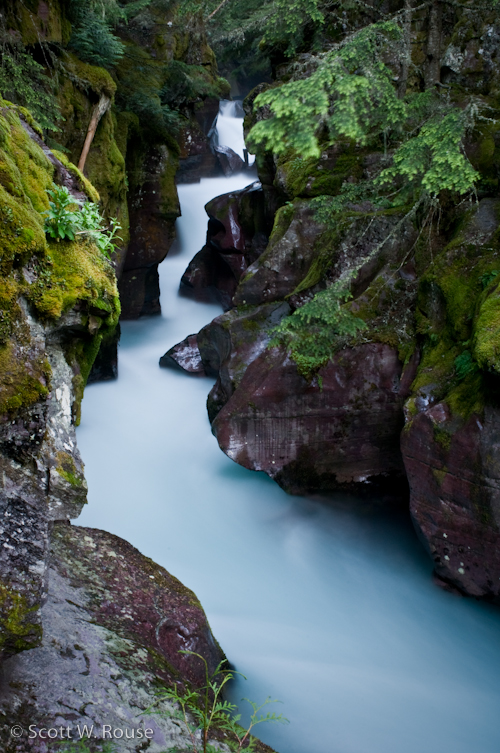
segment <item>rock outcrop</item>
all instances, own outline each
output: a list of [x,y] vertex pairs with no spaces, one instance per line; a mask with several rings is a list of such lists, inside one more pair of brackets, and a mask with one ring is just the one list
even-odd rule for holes
[[[205,681],[204,661],[181,651],[192,651],[203,656],[212,674],[224,657],[211,632],[197,598],[177,580],[125,542],[102,531],[71,527],[69,520],[77,517],[86,501],[87,487],[75,435],[83,392],[102,342],[116,351],[116,330],[120,309],[114,267],[89,236],[52,240],[45,233],[44,218],[54,180],[63,182],[76,199],[99,200],[96,190],[62,154],[60,158],[42,142],[36,125],[26,110],[0,100],[0,410],[0,726],[1,748],[8,753],[57,751],[66,740],[81,741],[92,751],[101,750],[109,728],[123,751],[158,750],[189,745],[188,732],[169,718],[155,715],[147,709],[156,703],[157,687],[201,688]],[[109,364],[106,358],[93,373],[102,378]]]
[[47,242],[41,213],[48,208],[47,190],[62,175],[68,184],[68,169],[76,182],[71,188],[79,198],[87,184],[74,168],[66,168],[46,147],[42,149],[39,138],[31,138],[32,129],[23,124],[15,107],[4,102],[0,117],[3,139],[0,149],[1,172],[0,191],[4,220],[0,229],[2,254],[0,264],[2,315],[0,345],[0,456],[1,473],[0,502],[2,516],[0,570],[0,622],[2,630],[1,650],[4,656],[38,644],[41,637],[40,608],[45,596],[50,528],[54,521],[77,517],[86,499],[86,484],[75,435],[83,389],[102,338],[114,330],[120,310],[114,272],[110,263],[92,243],[84,241]]
[[221,448],[231,459],[248,468],[265,472],[289,492],[297,494],[341,489],[372,493],[381,492],[396,496],[405,492],[404,468],[399,445],[399,434],[403,425],[402,405],[412,379],[412,368],[404,375],[396,350],[384,344],[369,343],[339,353],[310,382],[298,373],[296,364],[279,349],[261,355],[247,368],[234,394],[216,415],[211,426]]
[[202,361],[197,341],[197,335],[190,335],[181,342],[170,349],[160,358],[159,365],[162,367],[180,369],[186,373],[198,376],[207,376],[206,370]]
[[[242,222],[244,202],[233,194],[218,198],[206,207],[210,218],[206,245],[187,269],[182,282],[200,293],[211,288],[228,311],[198,333],[196,342],[205,370],[218,376],[207,403],[213,431],[224,453],[247,468],[264,471],[293,494],[349,488],[357,493],[377,490],[410,497],[410,510],[415,526],[435,564],[437,579],[451,589],[494,600],[500,599],[500,567],[498,493],[500,351],[499,338],[499,225],[498,182],[500,159],[498,122],[480,121],[464,137],[464,150],[479,176],[475,200],[459,201],[459,194],[441,192],[439,208],[423,196],[415,205],[383,207],[359,191],[379,174],[390,157],[375,145],[363,146],[321,135],[319,157],[305,158],[295,150],[257,151],[258,168],[268,241],[251,257],[248,232]],[[399,59],[389,57],[387,63],[408,90],[434,87],[436,80],[469,98],[474,107],[497,110],[500,70],[493,52],[499,32],[497,18],[485,5],[475,17],[458,9],[437,14],[438,2],[424,25],[409,16],[407,32],[415,69],[411,76]],[[311,302],[332,300],[315,297],[328,289],[343,291],[340,318],[329,317],[331,351],[323,359],[314,341],[326,332],[318,311],[310,316],[308,357],[295,348],[301,337],[299,326],[289,330],[288,350],[276,328],[276,322]],[[284,81],[305,79],[318,63],[308,53],[275,69]],[[245,100],[246,128],[272,115],[268,107],[251,109],[256,96],[266,87],[258,86]],[[335,206],[335,223],[329,221],[327,207]],[[330,200],[344,190],[341,206]]]
[[434,561],[436,573],[441,580],[473,595],[498,599],[500,595],[499,487],[498,482],[500,415],[497,395],[500,384],[498,318],[500,311],[498,280],[498,243],[500,202],[486,198],[468,212],[459,231],[421,282],[419,302],[419,329],[427,334],[420,367],[406,406],[406,425],[402,437],[402,449],[411,491],[410,508],[415,526]]
[[215,198],[205,206],[209,219],[206,244],[190,263],[181,280],[181,292],[192,295],[199,300],[216,300],[226,309],[230,308],[238,283],[250,264],[254,262],[266,247],[272,225],[273,206],[268,195],[262,188],[260,183],[256,182],[247,188]]
[[[194,687],[204,685],[205,669],[200,659],[179,651],[188,650],[204,656],[212,673],[224,656],[214,640],[202,608],[193,593],[162,568],[141,554],[125,541],[106,532],[56,523],[53,530],[46,602],[41,610],[43,637],[41,646],[12,657],[3,663],[0,678],[0,733],[4,753],[29,750],[35,753],[46,753],[46,741],[36,733],[48,728],[63,727],[55,743],[70,739],[77,742],[84,727],[94,730],[92,734],[82,736],[83,742],[94,745],[106,737],[105,724],[112,730],[123,730],[123,739],[119,739],[120,750],[136,752],[146,749],[159,752],[175,747],[185,747],[190,742],[186,730],[173,719],[148,712],[149,707],[171,709],[168,703],[157,704],[155,688],[162,685],[190,683]],[[19,741],[8,733],[15,724],[24,731]],[[31,724],[33,739],[27,740]]]

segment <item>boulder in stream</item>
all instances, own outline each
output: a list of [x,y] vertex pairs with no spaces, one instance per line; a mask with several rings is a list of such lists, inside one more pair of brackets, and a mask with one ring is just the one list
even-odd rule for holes
[[193,334],[171,348],[160,358],[159,365],[162,367],[180,369],[186,373],[198,376],[206,376],[206,372],[201,357],[197,341],[197,335]]

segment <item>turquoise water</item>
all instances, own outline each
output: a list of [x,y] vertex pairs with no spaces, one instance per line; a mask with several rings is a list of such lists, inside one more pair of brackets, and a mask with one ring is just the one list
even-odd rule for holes
[[220,313],[219,307],[196,303],[177,295],[179,280],[190,258],[204,243],[207,220],[202,206],[212,197],[245,186],[247,175],[179,187],[182,210],[177,247],[160,267],[163,316],[123,323],[118,381],[93,385],[86,390],[78,439],[89,485],[89,503],[77,523],[102,528],[125,538],[192,588],[201,600],[215,634],[232,663],[249,678],[235,686],[232,697],[262,701],[269,695],[282,701],[279,708],[290,720],[290,725],[260,727],[259,736],[282,753],[497,753],[500,749],[500,610],[443,592],[431,583],[431,567],[404,513],[387,512],[341,495],[328,506],[318,501],[290,497],[265,476],[238,467],[221,452],[210,430],[204,403],[212,382],[158,367],[158,359],[167,349]]

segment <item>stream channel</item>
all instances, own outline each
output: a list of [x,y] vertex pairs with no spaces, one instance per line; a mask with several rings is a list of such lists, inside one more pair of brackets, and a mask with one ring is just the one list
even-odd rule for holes
[[[86,391],[78,440],[89,486],[89,501],[77,524],[104,529],[123,537],[194,590],[203,605],[215,635],[232,664],[249,679],[238,681],[232,692],[235,702],[244,697],[260,702],[269,695],[283,702],[275,707],[291,721],[289,725],[261,725],[258,735],[280,753],[500,753],[500,609],[444,592],[431,582],[432,566],[415,535],[408,517],[340,495],[330,504],[289,496],[265,475],[239,467],[221,452],[211,432],[204,403],[213,381],[158,367],[158,359],[165,351],[221,313],[219,306],[199,303],[178,295],[179,280],[192,256],[204,246],[207,218],[203,206],[212,198],[252,183],[256,176],[243,173],[229,178],[216,178],[178,187],[182,211],[175,246],[160,268],[162,316],[122,323],[118,381],[91,385]],[[227,106],[219,117],[219,141],[242,154],[242,123]]]

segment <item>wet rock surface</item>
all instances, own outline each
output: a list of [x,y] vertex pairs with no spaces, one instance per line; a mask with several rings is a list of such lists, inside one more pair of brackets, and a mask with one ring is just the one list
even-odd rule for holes
[[309,382],[297,372],[297,366],[280,349],[265,352],[253,361],[245,372],[235,392],[220,410],[213,421],[213,431],[223,451],[239,464],[254,470],[263,470],[288,491],[294,493],[347,489],[358,492],[380,490],[404,490],[404,471],[398,440],[403,425],[402,404],[410,376],[404,375],[397,354],[392,348],[381,344],[368,344],[340,353]]
[[[59,749],[55,744],[49,748],[41,739],[26,740],[29,725],[39,728],[69,727],[73,739],[78,740],[78,726],[93,726],[96,738],[103,738],[103,724],[119,730],[152,729],[151,742],[139,738],[118,740],[119,749],[125,751],[159,751],[187,745],[186,732],[175,721],[146,712],[156,699],[155,690],[159,683],[189,682],[196,686],[204,683],[204,666],[198,658],[178,653],[181,649],[194,651],[204,656],[212,672],[223,656],[214,640],[202,609],[194,594],[166,571],[141,554],[128,543],[108,533],[59,523],[54,526],[46,603],[42,609],[43,644],[3,662],[0,684],[0,712],[2,748],[6,753],[30,751],[38,753]],[[27,732],[19,742],[8,733],[13,724],[18,724]],[[98,740],[90,740],[91,750],[96,747]]]
[[266,247],[272,226],[272,208],[269,200],[260,183],[256,182],[247,188],[217,197],[206,205],[206,210],[209,217],[206,244],[201,251],[197,253],[188,266],[181,280],[181,291],[200,300],[217,301],[227,310],[233,305],[232,301],[239,282],[250,264],[256,260]]
[[119,285],[123,319],[134,319],[144,315],[160,314],[158,265],[166,256],[175,237],[174,223],[180,211],[173,179],[177,162],[165,145],[149,148],[149,150],[134,174],[134,183],[129,196],[130,238]]
[[159,365],[162,367],[179,369],[187,373],[197,376],[207,376],[206,371],[200,353],[197,341],[197,335],[190,335],[184,340],[170,349],[160,358]]
[[216,155],[220,166],[224,175],[227,177],[233,174],[243,171],[246,167],[245,163],[238,154],[235,153],[229,146],[219,145],[213,148]]
[[410,508],[415,527],[434,562],[436,576],[470,595],[500,600],[500,410],[489,407],[465,421],[454,416],[446,403],[438,403],[414,418],[402,436],[402,450],[411,491]]

